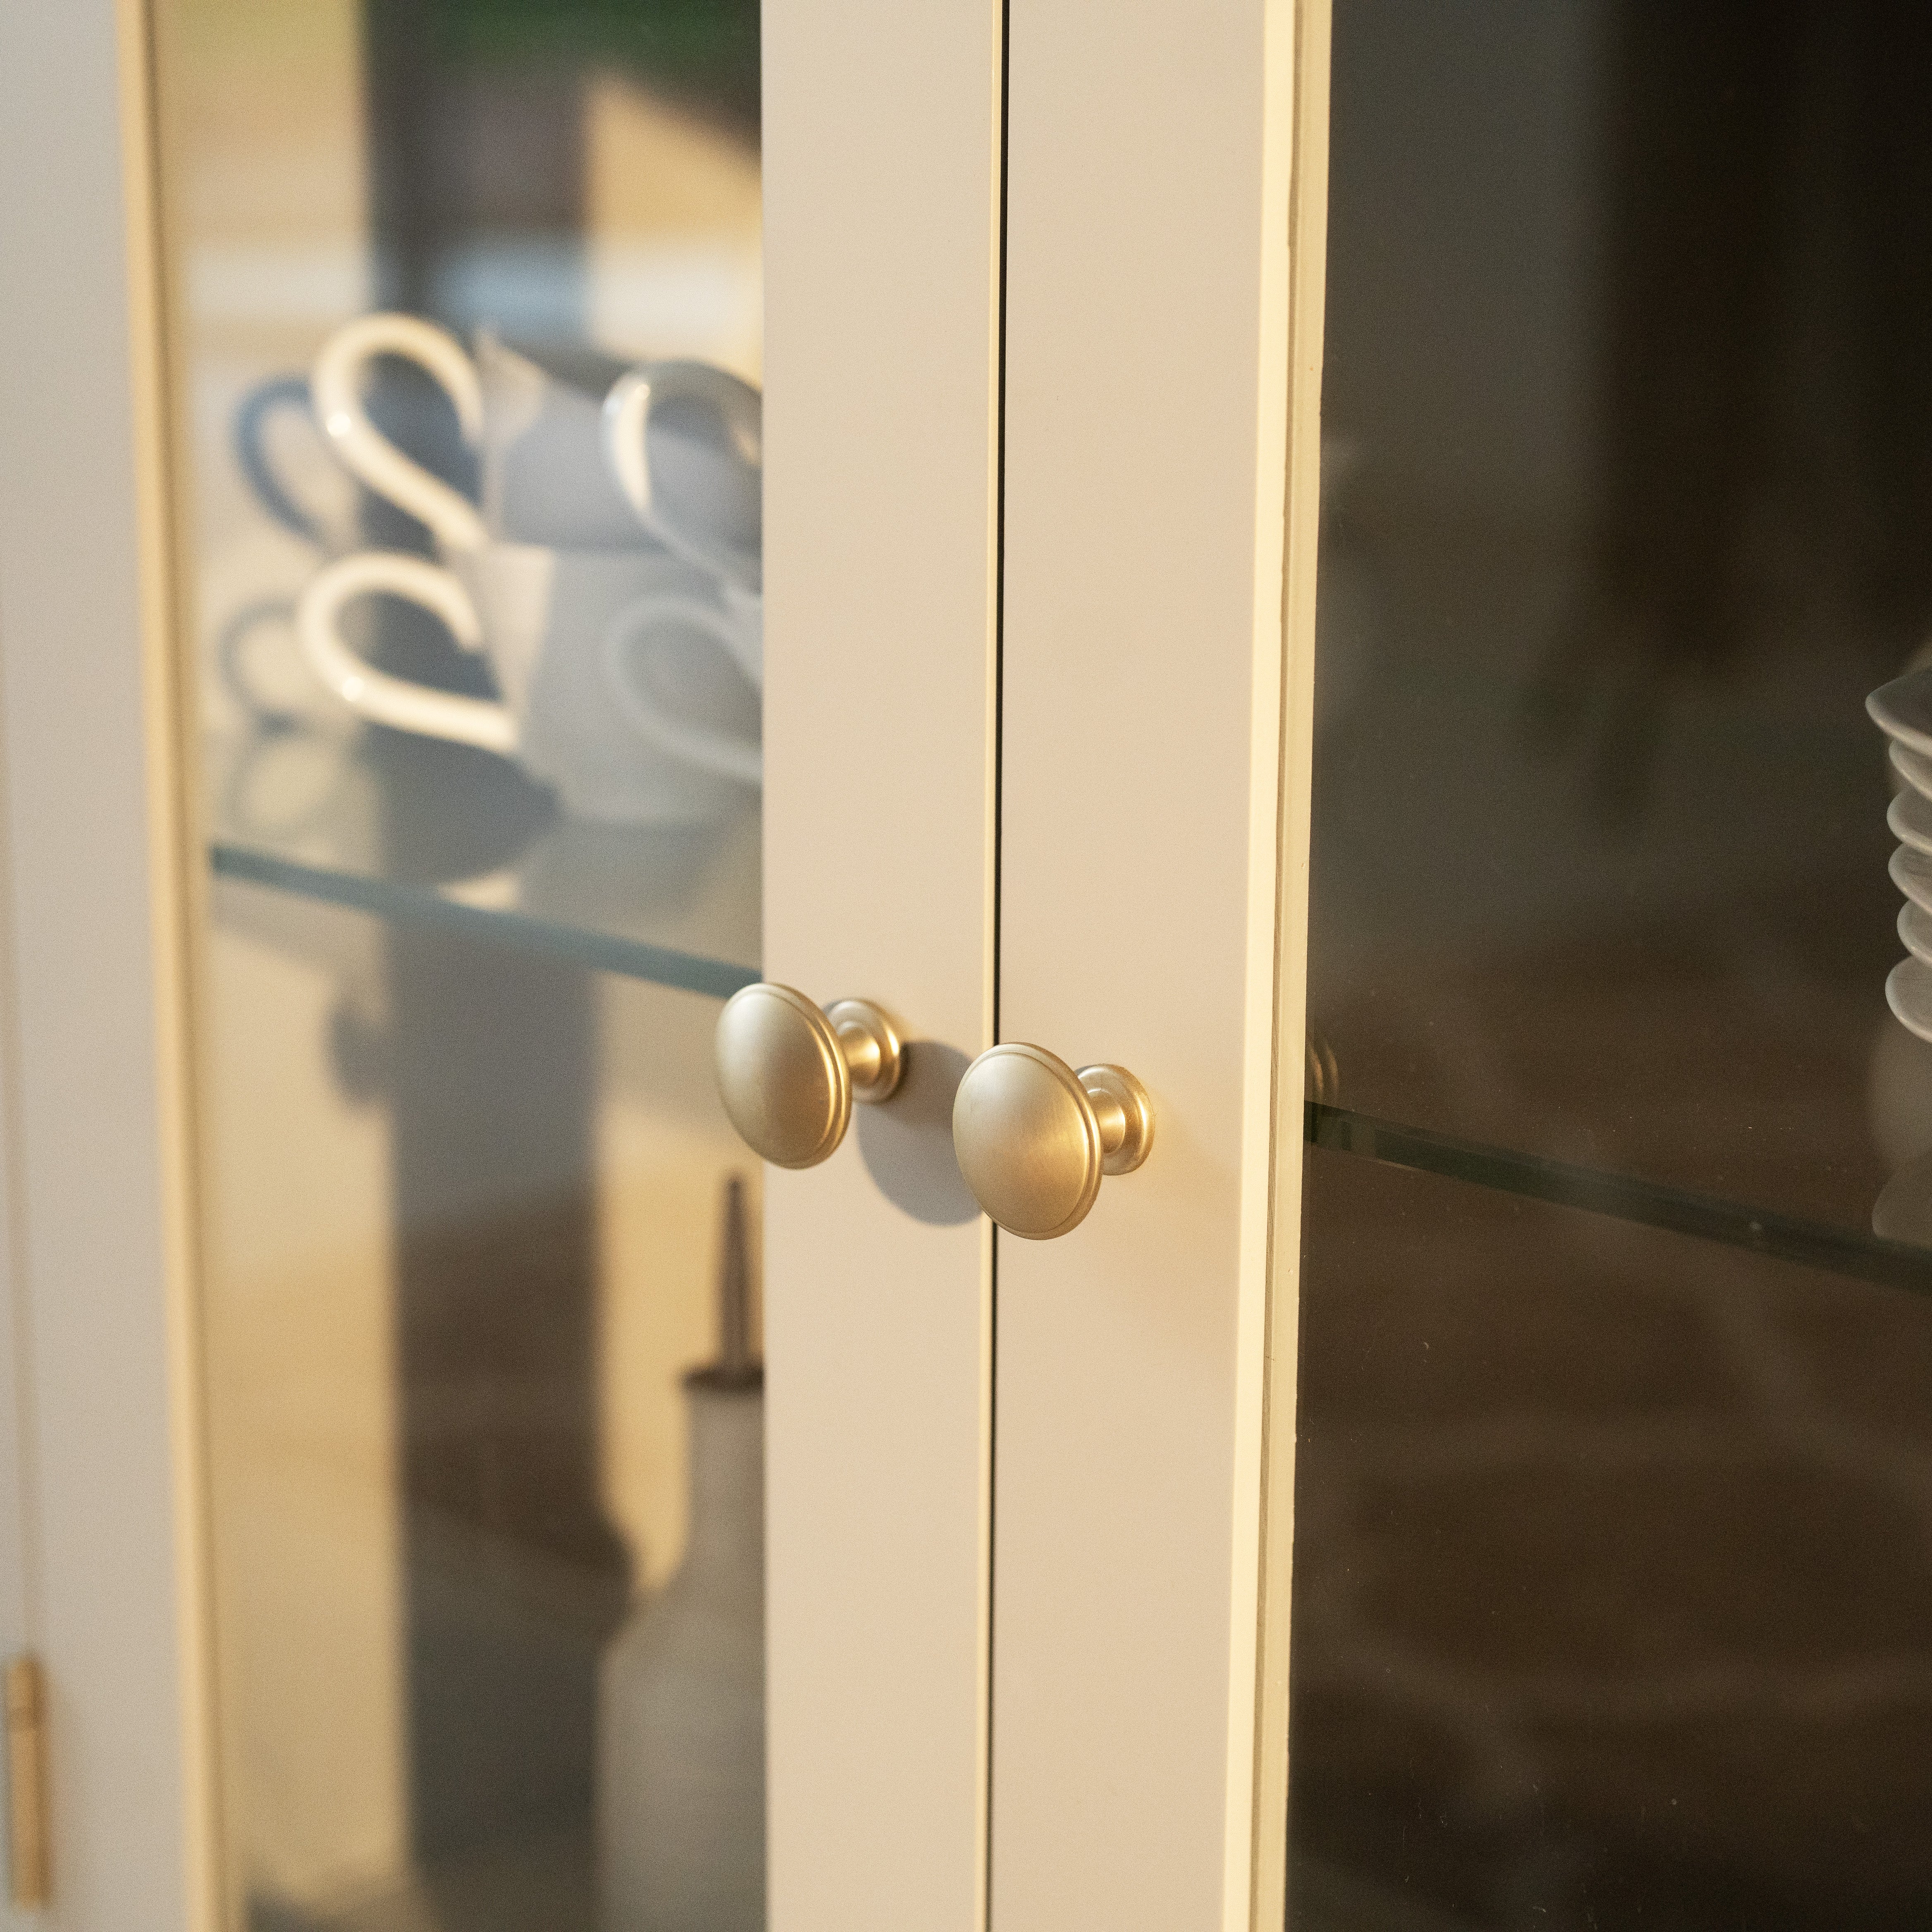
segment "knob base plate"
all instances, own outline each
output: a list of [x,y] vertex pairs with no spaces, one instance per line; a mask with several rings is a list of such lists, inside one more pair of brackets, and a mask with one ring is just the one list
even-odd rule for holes
[[1118,1065],[1101,1064],[1080,1068],[1075,1076],[1094,1108],[1101,1131],[1103,1173],[1109,1177],[1131,1173],[1144,1163],[1152,1146],[1155,1112],[1148,1091],[1135,1075]]
[[891,1016],[872,1002],[861,999],[838,1000],[826,1009],[825,1016],[840,1043],[848,1066],[854,1100],[862,1104],[879,1104],[890,1098],[899,1086],[904,1070],[905,1048]]

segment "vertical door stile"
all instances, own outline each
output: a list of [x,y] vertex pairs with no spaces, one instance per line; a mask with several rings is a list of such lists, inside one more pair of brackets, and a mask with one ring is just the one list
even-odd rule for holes
[[46,1678],[43,1715],[52,1909],[63,1924],[168,1928],[217,1923],[217,1825],[211,1762],[200,1399],[193,1306],[196,1205],[187,933],[196,898],[178,728],[150,8],[139,0],[0,12],[0,756],[4,759],[8,1212],[15,1338],[22,1353],[32,1634]]
[[[1157,1124],[1145,1167],[1106,1183],[1088,1222],[1057,1240],[1000,1239],[992,1910],[1000,1932],[1088,1924],[1162,1930],[1268,1924],[1261,1888],[1280,1894],[1280,1852],[1256,1860],[1256,1832],[1277,1831],[1286,1738],[1258,1732],[1279,947],[1300,948],[1300,912],[1278,926],[1285,833],[1305,839],[1305,814],[1282,815],[1284,547],[1291,397],[1297,414],[1298,486],[1311,488],[1312,386],[1291,380],[1291,200],[1300,8],[1289,0],[1220,0],[1195,8],[1015,0],[1010,22],[1000,1031],[1078,1065],[1118,1063],[1150,1090]],[[1278,1312],[1274,1444],[1288,1467],[1280,1414],[1292,1414],[1292,1275]],[[1306,640],[1286,699],[1292,787],[1306,788]],[[1288,1011],[1283,980],[1282,1078],[1300,1077],[1299,1013]]]
[[910,9],[880,0],[766,0],[763,22],[766,316],[765,974],[819,1001],[870,998],[896,1017],[911,1047],[905,1085],[888,1108],[862,1108],[844,1147],[808,1173],[770,1171],[766,1196],[771,1922],[777,1932],[966,1932],[985,1923],[992,1240],[952,1159],[950,1106],[958,1071],[992,1040],[1001,8],[996,3]]
[[1284,1924],[1287,1894],[1289,1634],[1292,1576],[1306,1018],[1316,597],[1321,481],[1321,400],[1325,304],[1331,0],[1305,0],[1297,9],[1289,242],[1288,460],[1282,592],[1283,692],[1275,1032],[1273,1221],[1266,1348],[1259,1630],[1255,1756],[1253,1926],[1271,1929]]

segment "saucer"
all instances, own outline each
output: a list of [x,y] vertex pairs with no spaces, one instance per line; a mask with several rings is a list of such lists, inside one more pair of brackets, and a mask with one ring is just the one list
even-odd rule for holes
[[1916,852],[1932,854],[1932,797],[1916,789],[1907,789],[1894,795],[1887,813],[1887,824],[1894,836]]
[[1917,905],[1932,912],[1932,856],[1902,845],[1895,850],[1888,866],[1892,882],[1904,895]]
[[1918,958],[1907,958],[1893,968],[1885,986],[1888,1004],[1899,1021],[1919,1038],[1932,1042],[1932,968]]
[[1932,670],[1920,670],[1894,680],[1872,692],[1865,702],[1869,715],[1890,737],[1932,758]]

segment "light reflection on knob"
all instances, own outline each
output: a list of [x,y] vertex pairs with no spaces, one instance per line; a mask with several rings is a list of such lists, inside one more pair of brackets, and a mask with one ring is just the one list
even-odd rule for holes
[[790,1169],[808,1167],[828,1159],[844,1138],[854,1102],[874,1104],[888,1099],[899,1085],[906,1056],[898,1032],[890,1017],[869,1001],[844,999],[824,1010],[794,988],[762,982],[742,989],[727,1003],[717,1024],[714,1052],[719,1094],[729,1118],[746,1144],[766,1160]]
[[1002,1229],[1028,1239],[1048,1239],[1066,1234],[1084,1220],[1097,1197],[1102,1176],[1130,1173],[1145,1160],[1153,1139],[1154,1118],[1151,1101],[1141,1083],[1123,1067],[1103,1064],[1075,1070],[1037,1046],[1010,1042],[989,1049],[969,1066],[956,1096],[953,1117],[955,1152],[962,1175],[982,1208]]

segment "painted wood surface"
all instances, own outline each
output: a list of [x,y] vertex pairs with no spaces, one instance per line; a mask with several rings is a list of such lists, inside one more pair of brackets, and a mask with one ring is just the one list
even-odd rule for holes
[[212,1923],[213,1825],[208,1791],[198,1448],[194,1357],[182,825],[170,640],[164,416],[145,9],[98,0],[55,9],[9,0],[0,18],[0,743],[5,760],[6,1075],[11,1175],[10,1282],[23,1370],[23,1462],[29,1504],[28,1631],[49,1675],[55,1924],[106,1932]]
[[[1002,1932],[1089,1924],[1165,1932],[1247,1925],[1255,1907],[1257,1765],[1286,1750],[1256,1731],[1283,737],[1282,622],[1290,376],[1290,222],[1297,10],[1286,0],[1219,0],[1192,8],[1014,0],[1010,27],[1000,1032],[1080,1064],[1118,1061],[1147,1083],[1160,1116],[1153,1154],[1139,1173],[1106,1182],[1089,1221],[1057,1242],[998,1240],[992,1922]],[[1300,1082],[1300,1013],[1282,1065]]]
[[912,1045],[905,1089],[885,1108],[860,1108],[844,1146],[821,1168],[769,1174],[766,1196],[772,1923],[776,1932],[964,1932],[983,1923],[991,1236],[959,1180],[950,1148],[951,1091],[966,1063],[991,1041],[1000,8],[987,0],[913,9],[863,0],[769,0],[764,15],[766,364],[766,974],[820,1002],[862,996],[893,1012]]

